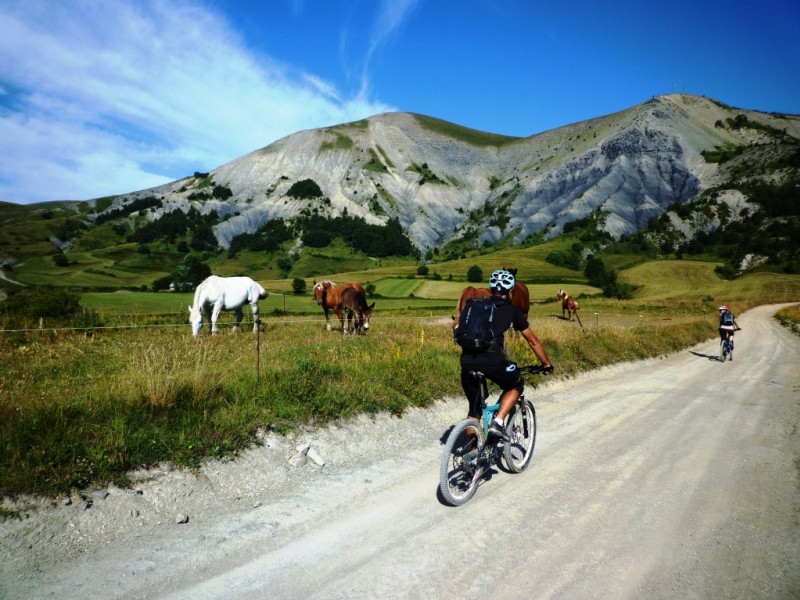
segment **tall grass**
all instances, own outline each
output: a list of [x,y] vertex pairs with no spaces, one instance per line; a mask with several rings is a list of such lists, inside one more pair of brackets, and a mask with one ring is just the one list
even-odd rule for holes
[[786,327],[794,333],[800,335],[800,304],[791,306],[781,310],[776,313],[776,317],[782,325]]
[[[193,339],[186,330],[150,328],[103,332],[95,335],[31,333],[0,338],[0,494],[36,493],[52,495],[112,480],[124,486],[129,470],[166,461],[182,466],[196,467],[205,458],[229,456],[257,442],[259,429],[269,429],[284,433],[300,425],[318,425],[363,413],[389,412],[399,415],[410,406],[424,407],[444,396],[461,393],[458,374],[458,349],[452,342],[449,322],[416,318],[378,318],[367,336],[346,336],[326,331],[319,321],[286,323],[265,318],[265,331],[258,336],[246,332]],[[649,324],[626,327],[601,325],[582,333],[577,324],[550,318],[533,318],[532,323],[562,376],[623,360],[632,360],[666,353],[713,336],[715,326],[708,316],[698,315],[676,322],[650,318]],[[518,338],[511,338],[508,345],[521,364],[533,359]]]

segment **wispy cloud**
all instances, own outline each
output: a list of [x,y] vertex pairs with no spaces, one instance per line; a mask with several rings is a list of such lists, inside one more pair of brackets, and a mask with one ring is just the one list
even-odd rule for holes
[[11,159],[0,162],[0,199],[23,203],[54,199],[84,199],[150,187],[199,170],[207,170],[295,131],[353,120],[390,109],[386,105],[368,102],[363,95],[344,99],[334,85],[300,69],[250,53],[229,24],[219,15],[184,0],[148,0],[134,3],[79,0],[66,3],[38,1],[0,2],[0,154]]
[[369,74],[373,57],[380,48],[386,44],[408,19],[421,0],[381,0],[371,34],[369,47],[366,53],[362,74],[361,95],[365,95],[369,89]]

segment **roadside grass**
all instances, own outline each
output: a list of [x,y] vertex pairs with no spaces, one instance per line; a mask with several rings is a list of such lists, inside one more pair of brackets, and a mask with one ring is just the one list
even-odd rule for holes
[[797,335],[800,335],[800,303],[792,306],[782,309],[776,313],[776,317],[781,324]]
[[[321,322],[286,321],[264,318],[265,331],[258,336],[246,333],[191,338],[187,329],[151,328],[102,332],[92,336],[47,332],[0,336],[0,447],[5,448],[0,461],[0,493],[12,495],[33,493],[51,496],[112,481],[125,486],[130,470],[166,462],[182,467],[197,467],[205,459],[231,456],[257,442],[260,429],[286,433],[300,426],[317,426],[363,413],[387,412],[400,415],[410,406],[424,407],[447,395],[460,395],[457,346],[453,345],[449,323],[440,319],[395,316],[376,319],[368,336],[346,336],[325,330]],[[576,324],[547,317],[531,320],[556,365],[558,376],[566,376],[611,363],[660,355],[711,337],[715,328],[707,315],[677,323],[660,320],[632,327],[605,326],[583,333]],[[520,364],[534,359],[516,337],[508,342]]]

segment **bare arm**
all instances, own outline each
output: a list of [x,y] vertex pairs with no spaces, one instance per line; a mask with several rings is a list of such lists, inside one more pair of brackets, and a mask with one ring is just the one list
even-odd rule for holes
[[537,357],[544,367],[549,367],[551,363],[546,351],[538,338],[529,327],[524,330],[521,333],[531,349]]

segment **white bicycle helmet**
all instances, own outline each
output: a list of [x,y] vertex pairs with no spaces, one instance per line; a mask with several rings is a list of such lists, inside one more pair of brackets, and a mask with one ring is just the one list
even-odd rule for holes
[[513,274],[506,270],[500,269],[502,270],[497,270],[492,273],[489,280],[489,286],[492,291],[502,293],[508,293],[515,287],[515,278]]

